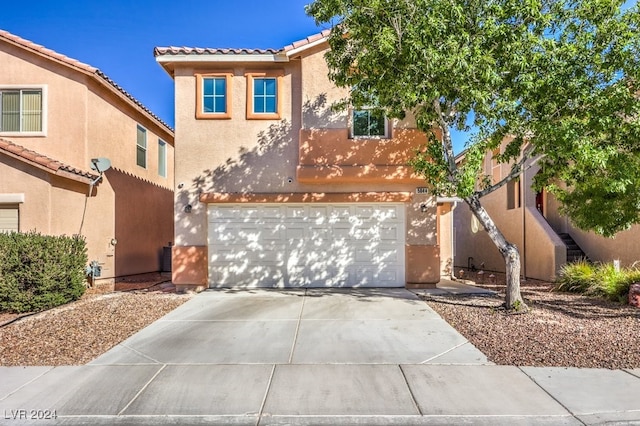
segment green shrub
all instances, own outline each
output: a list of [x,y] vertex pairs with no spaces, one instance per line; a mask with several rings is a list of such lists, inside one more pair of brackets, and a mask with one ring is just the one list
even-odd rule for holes
[[556,286],[556,290],[581,293],[586,295],[608,299],[614,301],[626,301],[630,285],[640,281],[640,269],[634,266],[630,268],[621,268],[618,272],[615,268],[613,264],[590,264],[584,261],[567,264],[561,270]]
[[76,300],[81,297],[85,290],[85,266],[87,262],[86,242],[83,237],[45,236],[34,232],[26,233],[17,233],[0,233],[0,311],[19,312],[37,312]]

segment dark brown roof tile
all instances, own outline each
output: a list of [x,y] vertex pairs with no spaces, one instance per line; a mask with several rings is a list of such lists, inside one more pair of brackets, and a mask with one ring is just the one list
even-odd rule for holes
[[0,138],[0,153],[5,153],[26,163],[34,165],[38,165],[47,169],[54,173],[61,171],[65,171],[84,179],[93,180],[99,176],[90,172],[81,170],[53,159],[49,157],[27,149],[6,139]]

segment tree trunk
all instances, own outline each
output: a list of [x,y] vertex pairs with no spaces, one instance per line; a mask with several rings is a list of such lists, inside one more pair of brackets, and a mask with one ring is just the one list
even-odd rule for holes
[[482,225],[502,255],[505,261],[506,279],[506,297],[505,304],[506,308],[520,311],[524,311],[528,308],[521,297],[520,288],[520,259],[519,252],[516,246],[508,241],[496,226],[494,222],[481,204],[478,196],[473,196],[464,200],[468,205],[475,216]]

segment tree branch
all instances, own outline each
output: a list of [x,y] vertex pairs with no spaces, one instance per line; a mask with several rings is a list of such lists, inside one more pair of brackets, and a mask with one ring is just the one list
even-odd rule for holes
[[481,191],[476,191],[474,194],[480,198],[485,196],[493,192],[507,184],[510,181],[525,171],[528,170],[536,164],[544,155],[541,155],[524,168],[523,165],[529,158],[530,153],[532,152],[534,147],[530,144],[523,152],[521,159],[515,164],[513,166],[510,172],[507,176],[497,183]]
[[455,160],[449,127],[449,123],[445,119],[442,112],[439,99],[434,99],[432,103],[438,117],[438,124],[442,131],[442,141],[448,167],[451,176],[454,177],[457,168]]

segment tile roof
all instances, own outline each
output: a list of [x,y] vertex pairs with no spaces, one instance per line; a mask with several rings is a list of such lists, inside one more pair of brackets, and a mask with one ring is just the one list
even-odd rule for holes
[[4,30],[0,30],[0,39],[19,46],[49,59],[67,66],[78,71],[93,75],[98,81],[107,83],[107,86],[119,94],[123,95],[136,106],[172,133],[173,129],[166,123],[120,86],[117,84],[97,68],[66,56],[40,45],[10,33]]
[[282,53],[284,49],[252,49],[240,48],[236,49],[228,48],[210,48],[188,47],[179,47],[172,46],[168,47],[156,47],[154,50],[154,56],[163,55],[239,55],[275,54]]
[[0,138],[0,152],[24,162],[35,166],[45,170],[51,173],[61,175],[88,183],[92,180],[94,180],[99,176],[90,172],[81,170],[73,167],[31,150],[29,150],[6,139]]
[[322,40],[329,36],[331,30],[323,30],[322,32],[310,36],[279,49],[243,48],[210,48],[188,47],[177,47],[173,46],[165,47],[155,47],[154,52],[154,56],[169,55],[266,55],[275,55],[288,52]]
[[287,52],[291,50],[300,48],[316,42],[318,42],[329,37],[331,31],[330,29],[326,29],[321,32],[307,37],[307,38],[292,43],[292,44],[285,46],[283,50]]

